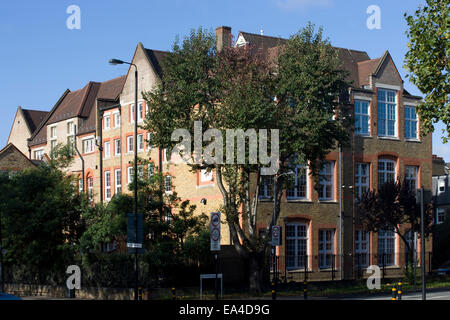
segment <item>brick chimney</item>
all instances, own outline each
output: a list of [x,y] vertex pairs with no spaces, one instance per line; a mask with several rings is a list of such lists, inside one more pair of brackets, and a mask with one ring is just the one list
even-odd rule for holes
[[231,41],[232,37],[231,32],[231,27],[223,26],[219,26],[221,27],[216,28],[216,43],[217,51],[221,51],[223,47],[230,47],[231,45]]

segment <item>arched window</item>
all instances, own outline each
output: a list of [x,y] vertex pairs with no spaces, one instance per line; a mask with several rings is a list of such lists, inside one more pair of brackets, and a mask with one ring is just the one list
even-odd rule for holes
[[396,162],[392,160],[388,159],[379,159],[378,164],[378,187],[380,188],[384,183],[389,182],[393,182],[395,181],[396,171]]
[[289,269],[304,269],[307,263],[308,233],[308,225],[305,223],[300,223],[290,223],[286,225],[286,267]]

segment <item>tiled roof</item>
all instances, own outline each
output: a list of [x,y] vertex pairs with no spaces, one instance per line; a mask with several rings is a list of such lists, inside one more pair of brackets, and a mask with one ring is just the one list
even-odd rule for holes
[[156,72],[161,79],[164,71],[164,60],[170,53],[170,52],[151,49],[145,49],[146,54],[150,62],[154,67]]
[[[282,38],[253,34],[244,32],[240,32],[248,44],[249,44],[259,51],[263,57],[269,60],[269,62],[274,63],[275,59],[279,53],[283,45],[288,40]],[[362,51],[335,47],[338,52],[339,59],[342,61],[343,68],[349,72],[349,79],[353,82],[353,86],[359,88],[360,86],[358,63],[369,60],[371,59],[366,52]]]
[[107,81],[101,83],[97,82],[89,82],[84,88],[71,92],[66,91],[60,100],[50,112],[41,128],[33,135],[29,144],[36,145],[46,143],[47,137],[47,133],[46,126],[55,123],[76,117],[79,117],[83,119],[77,133],[80,134],[96,131],[96,125],[95,121],[96,115],[95,110],[96,100],[100,98],[113,100],[117,100],[121,92],[127,76],[122,76],[117,78]]
[[42,121],[44,120],[48,113],[48,111],[31,110],[27,109],[22,109],[23,115],[31,133],[33,133]]

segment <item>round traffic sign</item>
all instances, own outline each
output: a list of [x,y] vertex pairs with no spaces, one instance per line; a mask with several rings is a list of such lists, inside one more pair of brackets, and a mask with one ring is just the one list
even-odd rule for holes
[[211,216],[211,223],[213,227],[217,227],[220,223],[220,213],[212,213]]
[[211,239],[214,241],[219,241],[220,237],[220,230],[217,228],[213,228],[211,231]]

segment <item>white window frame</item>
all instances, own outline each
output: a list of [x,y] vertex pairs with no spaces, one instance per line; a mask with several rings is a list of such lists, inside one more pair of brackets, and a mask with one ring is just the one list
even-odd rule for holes
[[[319,201],[329,201],[334,200],[335,195],[334,194],[335,165],[335,161],[324,161],[322,164],[319,175],[320,175],[319,182]],[[328,198],[327,194],[327,190],[328,186],[330,189],[330,195]],[[323,179],[324,175],[328,179]],[[330,172],[328,172],[328,167],[329,165]]]
[[[127,136],[127,153],[134,153],[134,136]],[[130,149],[131,146],[131,151]]]
[[88,176],[87,178],[88,192],[88,196],[90,201],[93,201],[93,178],[92,176]]
[[106,131],[111,129],[111,114],[106,114],[108,115],[104,115],[104,130]]
[[405,181],[410,184],[411,184],[411,181],[414,181],[414,188],[411,190],[417,190],[418,184],[418,177],[419,167],[417,166],[405,166]]
[[[363,193],[369,190],[370,188],[370,163],[356,163],[355,170],[355,200],[357,200],[361,199]],[[363,167],[366,168],[365,173],[366,173],[364,176],[363,171]],[[365,182],[363,182],[363,179],[365,179]]]
[[[384,183],[388,182],[387,178],[389,174],[393,174],[393,179],[391,180],[395,182],[395,181],[397,173],[397,165],[396,161],[388,159],[386,159],[380,158],[382,159],[378,159],[377,167],[378,179],[378,187],[379,189],[382,185],[380,181],[380,174],[383,174],[384,178]],[[389,164],[393,164],[393,172],[387,170],[387,165]],[[380,171],[380,163],[384,163],[384,169]]]
[[[297,165],[293,171],[295,173],[294,178],[294,184],[293,188],[289,189],[286,190],[286,196],[288,200],[303,199],[308,199],[309,189],[309,181],[308,177],[309,173],[308,171],[308,167],[303,165]],[[299,188],[301,187],[304,186],[304,195],[300,195],[301,193]],[[300,184],[303,180],[304,178],[304,183]],[[303,174],[301,175],[298,173],[302,172]]]
[[[410,140],[418,140],[418,122],[416,110],[416,106],[406,105],[404,107],[404,115],[405,139]],[[407,118],[407,110],[409,110],[409,115]],[[409,130],[409,135],[407,135],[407,127]],[[412,112],[414,116],[412,118],[411,113]]]
[[[334,261],[333,257],[334,255],[334,241],[335,229],[319,229],[319,256],[318,260],[319,264],[319,269],[328,269],[332,268]],[[328,235],[330,235],[330,239],[328,239]]]
[[[355,99],[354,103],[355,107],[355,134],[363,136],[370,136],[370,101],[358,99]],[[367,113],[362,113],[363,103],[365,108],[366,103],[367,105]],[[363,123],[367,124],[367,132],[362,131],[364,126],[362,125]],[[357,123],[361,123],[361,127],[358,127]]]
[[143,102],[139,102],[138,105],[138,123],[139,123],[143,122],[144,116],[144,109]]
[[131,166],[127,168],[127,176],[128,184],[132,183],[134,179],[134,168],[135,167]]
[[114,128],[119,128],[121,125],[121,116],[120,112],[115,112],[113,113],[114,119]]
[[[303,269],[308,268],[309,242],[308,231],[308,224],[304,223],[300,223],[290,223],[285,225],[286,233],[286,267],[288,270]],[[293,228],[293,234],[291,234],[290,228]]]
[[[57,126],[56,125],[52,125],[51,127],[50,125],[50,138],[52,139],[56,139],[57,137],[57,133],[56,135],[57,130]],[[54,133],[53,131],[54,129]]]
[[114,170],[115,184],[115,194],[121,193],[122,191],[122,182],[121,169],[116,169]]
[[[92,153],[95,151],[95,146],[94,148],[95,143],[95,139],[94,136],[90,136],[88,137],[82,138],[82,148],[83,154],[87,154]],[[90,148],[91,149],[87,149],[86,146],[89,146]],[[86,145],[87,144],[89,145]]]
[[[398,124],[397,113],[398,109],[397,92],[394,90],[382,88],[378,88],[377,102],[377,106],[378,128],[378,137],[387,137],[398,138],[398,130],[397,128]],[[394,121],[393,126],[394,132],[392,133],[389,132],[390,127],[389,124],[390,121]],[[381,92],[385,92],[385,99],[382,101],[380,96]],[[394,94],[394,101],[390,101],[389,95]],[[383,111],[385,117],[383,118],[380,116],[382,115],[381,111]],[[380,131],[384,129],[384,133]]]
[[213,172],[211,171],[208,172],[207,169],[201,169],[200,172],[200,181],[203,182],[211,182],[213,178]]
[[[439,196],[440,195],[446,192],[446,180],[438,180],[438,188],[437,192]],[[440,189],[443,187],[443,190]]]
[[135,119],[134,110],[135,112],[134,104],[130,104],[130,123],[134,123]]
[[38,148],[33,150],[34,159],[37,160],[42,160],[44,153],[44,148]]
[[[378,235],[378,265],[381,266],[383,265],[383,253],[388,257],[387,261],[384,266],[396,266],[396,233],[393,231],[379,230]],[[383,251],[381,245],[381,243],[383,243]]]
[[[173,190],[172,181],[172,176],[168,175],[167,174],[164,178],[164,189],[166,194],[172,194],[172,188]],[[168,185],[171,188],[169,189],[168,190]]]
[[57,139],[51,139],[50,142],[50,149],[51,151],[49,152],[53,153],[57,145]]
[[104,145],[104,155],[105,159],[110,158],[111,156],[111,143],[110,141],[106,141]]
[[143,134],[138,134],[137,137],[137,141],[138,145],[137,146],[138,152],[143,152],[144,150],[144,138]]
[[106,172],[105,170],[105,200],[111,200],[111,173],[108,169]]
[[121,154],[121,139],[115,139],[114,142],[114,150],[115,156],[120,156]]
[[370,243],[369,238],[370,240],[370,234],[368,231],[364,230],[355,230],[355,266],[361,268],[368,267],[369,265]]

